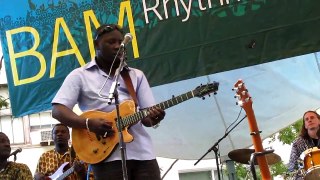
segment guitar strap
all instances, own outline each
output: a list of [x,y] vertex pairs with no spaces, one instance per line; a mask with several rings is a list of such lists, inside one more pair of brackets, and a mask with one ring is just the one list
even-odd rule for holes
[[132,98],[135,104],[136,108],[138,107],[138,102],[135,91],[133,86],[132,81],[129,74],[129,70],[125,69],[123,69],[120,74],[121,74],[122,78],[123,78],[125,83]]
[[76,153],[72,145],[70,148],[70,163],[74,162],[74,161],[76,157]]

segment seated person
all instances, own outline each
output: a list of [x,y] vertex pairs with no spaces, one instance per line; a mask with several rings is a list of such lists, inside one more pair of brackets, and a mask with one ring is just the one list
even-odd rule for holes
[[31,180],[32,178],[32,174],[28,166],[24,164],[8,161],[8,159],[10,155],[11,150],[10,141],[6,134],[2,132],[0,132],[0,179],[3,180]]
[[[40,157],[37,166],[34,178],[36,180],[43,180],[51,176],[51,179],[55,178],[60,177],[65,170],[67,170],[73,166],[75,170],[65,179],[72,180],[86,180],[86,167],[84,163],[81,163],[74,153],[73,148],[70,148],[68,143],[70,138],[70,132],[68,127],[63,124],[56,124],[52,130],[52,138],[54,142],[55,148],[43,153]],[[69,163],[62,172],[57,171],[65,162]]]
[[293,142],[289,161],[288,168],[290,172],[292,172],[297,173],[295,179],[303,179],[303,176],[300,170],[302,168],[300,167],[299,166],[299,162],[303,162],[303,161],[300,157],[302,153],[308,149],[319,146],[319,138],[318,134],[320,123],[320,115],[315,111],[308,111],[304,113],[303,118],[303,125],[302,125],[299,137]]

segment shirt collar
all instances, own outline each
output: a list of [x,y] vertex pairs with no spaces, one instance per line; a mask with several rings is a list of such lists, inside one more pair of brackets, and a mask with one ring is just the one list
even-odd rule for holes
[[[87,64],[84,68],[87,69],[91,69],[89,68],[95,67],[99,68],[99,67],[96,62],[96,58],[93,59],[88,63]],[[125,60],[124,63],[124,68],[123,69],[130,71],[130,69]]]
[[85,69],[90,69],[92,67],[97,66],[95,67],[99,68],[96,62],[96,59],[95,58],[93,59],[88,63],[87,64],[85,67]]
[[56,150],[56,148],[54,148],[54,152],[59,155],[62,156],[64,156],[70,154],[70,147],[68,147],[68,150],[63,154],[58,153]]

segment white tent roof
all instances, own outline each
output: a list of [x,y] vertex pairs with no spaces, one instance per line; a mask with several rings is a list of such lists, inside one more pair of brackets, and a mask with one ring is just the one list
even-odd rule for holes
[[[153,88],[154,94],[158,102],[161,102],[171,98],[172,95],[180,95],[195,88],[202,83],[216,81],[220,83],[218,94],[214,96],[208,97],[204,100],[198,98],[194,98],[190,100],[166,110],[167,114],[160,127],[155,130],[151,128],[148,129],[154,141],[157,156],[164,157],[182,159],[198,159],[212,147],[220,138],[224,136],[226,128],[236,120],[241,108],[236,105],[235,92],[231,90],[238,79],[243,79],[251,97],[253,102],[253,108],[259,129],[262,131],[261,137],[266,138],[300,119],[305,111],[317,109],[320,105],[320,93],[319,95],[320,83],[319,63],[317,53],[306,55],[240,69],[182,81]],[[245,119],[224,139],[219,143],[220,155],[224,156],[234,149],[245,148],[252,145],[251,137],[247,119]],[[214,158],[214,152],[208,154],[205,158]],[[245,111],[242,111],[239,120],[245,116]]]

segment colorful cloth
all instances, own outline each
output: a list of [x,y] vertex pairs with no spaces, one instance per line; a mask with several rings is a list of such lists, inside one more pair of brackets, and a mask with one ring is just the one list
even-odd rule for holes
[[32,174],[28,166],[24,164],[13,162],[8,162],[7,166],[4,169],[0,170],[0,179],[3,180],[31,180],[33,179]]

